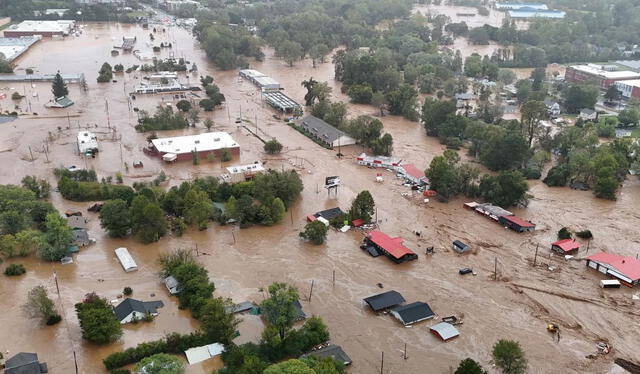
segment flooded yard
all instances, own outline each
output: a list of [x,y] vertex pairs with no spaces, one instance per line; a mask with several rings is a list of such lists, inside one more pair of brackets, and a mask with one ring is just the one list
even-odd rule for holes
[[[528,209],[515,209],[515,213],[538,224],[536,233],[518,234],[462,208],[463,198],[447,203],[425,202],[418,196],[401,196],[409,190],[385,171],[385,183],[375,183],[376,171],[357,165],[353,158],[362,151],[360,146],[342,147],[342,160],[273,117],[274,112],[263,103],[255,87],[232,71],[215,70],[188,31],[173,27],[156,34],[156,42],[172,42],[174,55],[196,63],[201,75],[211,74],[227,99],[225,106],[201,117],[215,120],[215,130],[229,132],[241,146],[241,156],[226,164],[215,162],[165,164],[142,153],[148,135],[135,132],[135,107],[152,112],[158,103],[174,101],[169,95],[140,95],[129,103],[126,95],[145,73],[115,74],[116,83],[95,83],[101,63],[141,64],[131,53],[112,57],[110,52],[124,34],[138,37],[136,48],[151,51],[146,43],[150,29],[113,24],[90,24],[81,36],[58,40],[44,40],[19,59],[17,73],[28,67],[43,73],[85,73],[88,91],[70,83],[70,96],[77,103],[67,109],[47,109],[42,106],[50,97],[50,84],[0,84],[9,95],[15,90],[26,93],[37,116],[26,116],[0,125],[0,176],[4,183],[18,184],[25,174],[47,177],[55,186],[52,168],[74,165],[95,169],[100,177],[122,172],[126,183],[152,179],[164,169],[172,186],[196,176],[220,175],[226,166],[263,160],[273,169],[298,167],[305,185],[302,196],[280,225],[239,230],[213,224],[205,231],[190,230],[181,237],[168,237],[148,246],[131,239],[109,239],[100,227],[97,215],[89,212],[91,236],[98,242],[81,250],[72,265],[46,264],[34,258],[7,261],[24,263],[29,272],[20,278],[0,278],[0,351],[35,351],[53,374],[74,372],[73,354],[75,350],[81,374],[107,373],[100,361],[108,354],[172,332],[189,332],[197,328],[197,322],[179,308],[158,279],[158,255],[176,248],[199,248],[199,259],[216,285],[216,294],[238,301],[262,301],[260,289],[278,280],[298,286],[301,295],[307,295],[314,280],[313,299],[301,301],[307,315],[318,315],[327,323],[334,343],[341,345],[354,361],[350,373],[363,374],[379,372],[380,353],[385,351],[385,373],[419,373],[429,366],[429,373],[446,373],[462,359],[472,357],[488,368],[492,343],[504,337],[521,342],[530,362],[530,373],[613,373],[613,357],[636,358],[640,333],[638,301],[632,300],[633,289],[603,290],[598,287],[599,275],[585,268],[584,262],[550,257],[548,250],[559,228],[590,229],[594,234],[589,253],[604,250],[634,257],[640,247],[639,221],[640,182],[631,176],[615,202],[594,199],[591,193],[544,186],[540,181],[530,182],[531,201]],[[327,245],[311,246],[298,239],[306,214],[337,206],[346,210],[357,193],[366,188],[375,198],[381,231],[407,239],[405,245],[419,254],[419,260],[397,266],[385,258],[371,258],[358,248],[363,232],[329,232]],[[133,287],[135,298],[165,302],[156,321],[127,326],[120,342],[100,347],[83,342],[73,306],[92,290],[112,301],[127,286]],[[439,317],[465,314],[460,337],[444,344],[429,332],[430,321],[406,329],[388,315],[374,315],[361,299],[391,289],[401,292],[408,301],[426,301]],[[306,90],[299,83],[310,77],[333,86],[333,99],[346,101],[329,62],[314,68],[309,60],[299,61],[292,69],[266,49],[266,60],[251,66],[280,82],[288,95],[301,103]],[[394,139],[394,155],[424,170],[445,148],[434,138],[426,137],[420,124],[392,116],[380,118]],[[35,326],[19,309],[31,287],[41,283],[57,298],[53,272],[58,276],[63,323],[50,327]],[[94,159],[83,158],[74,152],[76,132],[87,127],[99,134],[101,153]],[[235,123],[237,116],[247,120],[247,127],[257,127],[262,137],[276,137],[286,148],[280,156],[263,154],[261,142]],[[262,324],[254,316],[244,316],[239,343],[258,339]],[[112,250],[126,246],[140,267],[137,272],[124,273]],[[342,183],[336,198],[329,198],[321,186],[328,175],[340,175]],[[72,203],[53,193],[52,201],[60,211],[75,207],[85,212],[90,203]],[[584,357],[596,353],[596,343],[604,340],[613,345],[614,353],[591,360]],[[450,250],[451,241],[458,239],[473,246],[473,254],[459,255]],[[209,373],[222,363],[213,360],[189,368],[187,373]],[[349,104],[350,115],[376,114],[374,107]],[[205,132],[201,124],[194,128],[159,133],[160,137]],[[562,327],[562,339],[558,344],[545,328],[549,321]],[[458,276],[460,267],[473,267],[478,276]],[[125,168],[134,161],[144,161],[143,169]],[[536,267],[531,265],[537,244],[540,248]],[[435,246],[434,255],[423,255],[428,246]],[[14,105],[6,98],[1,108]],[[401,357],[406,343],[408,359]],[[493,281],[496,262],[498,279]]]

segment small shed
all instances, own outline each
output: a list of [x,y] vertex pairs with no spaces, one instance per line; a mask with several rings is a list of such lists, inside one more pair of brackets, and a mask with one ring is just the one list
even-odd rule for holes
[[225,307],[225,312],[229,314],[234,314],[246,312],[251,310],[256,307],[252,302],[246,301],[236,304],[235,304]]
[[566,239],[560,240],[552,243],[551,249],[556,252],[562,255],[574,255],[578,252],[581,245],[573,239]]
[[123,268],[125,272],[129,272],[138,270],[137,265],[133,258],[130,254],[127,248],[117,248],[115,251],[117,257]]
[[85,246],[90,244],[91,240],[87,231],[83,229],[75,229],[71,232],[73,232],[73,239],[72,243],[77,246]]
[[435,317],[434,313],[428,304],[423,302],[414,302],[409,304],[397,307],[391,310],[391,314],[405,326],[406,326]]
[[456,241],[453,241],[452,246],[453,250],[459,253],[463,253],[471,249],[470,248],[467,244],[466,244],[458,240],[454,240]]
[[185,355],[190,365],[192,365],[204,361],[221,354],[226,350],[223,345],[219,343],[214,343],[208,345],[197,347],[190,348],[185,351]]
[[459,331],[452,324],[445,322],[441,322],[431,327],[430,330],[433,334],[437,336],[444,341],[447,341],[456,337],[459,336]]
[[406,301],[402,295],[398,291],[393,290],[365,298],[364,301],[370,306],[372,310],[376,312],[396,306],[401,304]]

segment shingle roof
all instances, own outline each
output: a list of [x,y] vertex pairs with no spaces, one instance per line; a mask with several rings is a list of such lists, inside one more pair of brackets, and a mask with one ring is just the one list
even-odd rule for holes
[[41,363],[38,361],[38,357],[36,353],[29,353],[21,352],[10,358],[6,361],[4,374],[40,374],[48,372],[46,363]]
[[332,143],[338,139],[346,134],[342,131],[334,127],[322,120],[313,116],[309,115],[300,121],[300,126],[319,138],[328,143]]
[[391,310],[392,315],[402,323],[406,326],[411,324],[431,318],[435,315],[430,307],[427,303],[421,302],[416,302],[397,307]]
[[155,301],[145,302],[130,298],[127,298],[114,308],[114,312],[120,321],[124,320],[129,314],[135,311],[136,312],[144,314],[148,313],[153,314],[157,314],[157,308],[164,306],[163,301]]
[[384,309],[401,304],[405,301],[404,297],[398,292],[394,290],[379,294],[363,299],[374,311],[378,311]]
[[312,356],[320,358],[325,358],[330,357],[337,361],[342,363],[345,365],[349,365],[353,362],[348,355],[344,351],[340,346],[334,345],[329,345],[329,346],[318,349],[310,352],[301,356],[302,358]]

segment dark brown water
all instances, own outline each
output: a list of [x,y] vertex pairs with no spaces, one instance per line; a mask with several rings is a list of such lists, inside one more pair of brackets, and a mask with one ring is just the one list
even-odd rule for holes
[[[386,172],[384,184],[374,183],[376,171],[358,166],[351,156],[338,160],[334,151],[325,150],[271,116],[275,114],[263,104],[253,85],[237,77],[237,71],[221,72],[210,65],[190,34],[174,27],[155,41],[173,41],[175,54],[196,62],[202,73],[212,74],[227,99],[227,106],[208,115],[216,121],[216,130],[229,131],[242,146],[241,157],[230,164],[267,160],[267,166],[291,168],[299,164],[305,187],[302,197],[282,223],[271,228],[257,227],[235,232],[235,245],[230,227],[211,226],[206,232],[190,231],[181,238],[168,237],[150,246],[131,240],[112,240],[102,233],[97,216],[91,214],[91,233],[98,243],[81,250],[73,265],[51,265],[32,258],[9,261],[25,263],[29,273],[19,278],[0,278],[0,350],[14,352],[35,351],[49,364],[51,373],[73,373],[73,349],[77,352],[81,373],[106,373],[100,361],[109,353],[159,337],[169,331],[188,332],[198,327],[188,314],[179,310],[157,279],[157,255],[175,248],[199,248],[201,261],[207,268],[219,294],[237,301],[262,301],[260,289],[277,280],[295,284],[305,296],[315,280],[312,301],[302,301],[307,315],[320,315],[330,327],[333,342],[343,346],[354,361],[351,373],[379,373],[379,355],[385,351],[385,373],[423,373],[426,366],[434,373],[446,373],[462,358],[473,357],[489,368],[491,345],[500,337],[520,340],[531,363],[530,373],[611,373],[613,357],[638,358],[638,301],[632,301],[630,289],[602,291],[598,286],[599,276],[586,269],[583,262],[548,258],[548,249],[559,228],[591,229],[595,237],[590,246],[590,254],[601,250],[634,256],[640,248],[638,201],[640,185],[635,177],[626,182],[616,203],[594,199],[591,193],[549,188],[539,182],[530,183],[533,198],[529,207],[515,212],[539,225],[536,233],[519,235],[462,208],[463,198],[446,204],[421,202],[419,197],[402,197],[408,190]],[[196,167],[187,162],[166,165],[141,153],[146,135],[134,132],[136,114],[129,109],[125,94],[141,78],[140,74],[116,75],[117,83],[98,85],[95,81],[101,62],[131,64],[140,62],[132,55],[110,56],[111,47],[124,35],[138,35],[138,48],[149,49],[143,42],[150,31],[133,26],[93,24],[78,38],[42,41],[18,61],[18,71],[27,67],[43,72],[85,73],[90,88],[86,93],[70,84],[71,96],[77,103],[68,110],[47,110],[41,105],[49,99],[50,84],[17,85],[5,92],[26,91],[38,119],[24,117],[4,125],[0,143],[0,173],[3,183],[18,183],[25,174],[36,174],[54,181],[51,170],[64,164],[91,167],[103,176],[123,172],[126,183],[153,178],[160,170],[166,170],[170,186],[198,175],[220,175],[225,165],[204,162]],[[404,237],[407,245],[421,255],[415,263],[396,265],[383,258],[372,259],[359,250],[360,232],[330,232],[327,245],[311,246],[297,239],[306,214],[338,205],[347,210],[353,196],[367,188],[375,198],[383,232]],[[83,342],[72,305],[92,290],[109,299],[115,299],[125,286],[134,288],[134,298],[163,300],[165,304],[155,322],[127,326],[121,341],[101,348]],[[374,315],[363,306],[361,299],[381,291],[375,284],[400,291],[408,301],[427,301],[438,315],[465,314],[460,337],[444,344],[429,334],[430,321],[404,329],[391,317]],[[305,79],[327,80],[334,89],[334,99],[346,101],[333,77],[333,65],[324,63],[314,69],[307,59],[290,68],[267,51],[266,61],[251,66],[278,80],[290,96],[301,102],[306,90],[299,83]],[[388,115],[382,119],[386,130],[394,136],[395,154],[423,169],[444,149],[434,138],[427,138],[419,124]],[[31,286],[44,283],[52,295],[56,295],[52,275],[55,268],[60,282],[60,302],[66,317],[61,325],[41,328],[23,316],[19,308]],[[85,159],[73,153],[77,127],[99,125],[101,154],[95,159]],[[232,122],[240,116],[253,122],[263,135],[276,137],[287,147],[277,159],[262,153],[262,143]],[[118,247],[128,247],[141,269],[125,274],[112,251]],[[247,316],[241,325],[239,342],[256,341],[262,326],[255,317]],[[327,175],[340,175],[343,182],[336,200],[317,188]],[[590,361],[585,356],[596,352],[595,342],[604,339],[613,343],[614,354]],[[460,257],[447,249],[455,238],[471,244],[476,253]],[[161,96],[139,96],[133,105],[151,111],[160,102]],[[559,269],[554,272],[529,265],[537,244],[541,245],[538,263],[551,263]],[[61,211],[70,208],[86,209],[90,204],[67,202],[54,193],[53,202]],[[544,327],[549,322],[561,323],[562,341],[556,344]],[[188,373],[208,373],[220,363],[213,361],[189,367]],[[350,104],[351,115],[375,114],[375,108]],[[479,275],[460,277],[458,267],[473,267]],[[198,128],[162,133],[174,135],[203,132],[202,124]],[[137,159],[144,161],[144,169],[123,168]],[[354,156],[362,150],[357,146],[343,148],[342,152]],[[427,246],[436,246],[436,253],[429,258],[422,255]],[[492,281],[496,257],[500,281]],[[41,152],[45,139],[50,150],[46,156]],[[409,359],[401,357],[406,342]],[[115,142],[109,127],[118,129]],[[109,124],[104,100],[109,100]],[[414,230],[422,231],[420,239],[413,234]]]

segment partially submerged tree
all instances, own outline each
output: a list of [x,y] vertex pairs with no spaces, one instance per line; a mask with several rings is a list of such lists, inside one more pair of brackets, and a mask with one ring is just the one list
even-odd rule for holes
[[518,342],[516,341],[501,339],[494,346],[492,352],[493,361],[498,368],[500,368],[503,374],[524,374],[528,368],[528,363],[524,353]]
[[264,151],[269,154],[271,154],[271,155],[280,153],[283,147],[282,144],[275,139],[274,139],[267,141],[264,145]]
[[369,191],[365,190],[359,193],[354,200],[349,211],[350,218],[353,220],[362,219],[365,223],[370,223],[372,219],[375,212],[375,203],[373,198]]
[[69,92],[67,86],[59,72],[55,75],[53,82],[52,83],[52,92],[54,96],[55,99],[62,97],[67,96]]
[[270,325],[276,328],[280,339],[283,340],[295,321],[297,316],[297,312],[294,306],[294,302],[299,299],[298,290],[293,286],[283,283],[273,283],[268,287],[269,298],[265,299],[260,305],[264,315]]
[[122,336],[122,328],[120,322],[115,315],[112,307],[106,299],[100,298],[96,293],[89,293],[82,302],[75,305],[82,332],[82,337],[94,343],[100,344],[104,344],[112,342],[118,339]]
[[54,302],[48,296],[46,288],[42,284],[31,289],[28,294],[26,303],[22,306],[24,311],[30,318],[37,319],[43,324],[52,325],[60,321],[61,317],[57,311]]
[[300,232],[299,236],[315,245],[319,245],[324,243],[326,239],[328,229],[326,225],[319,221],[314,221],[306,224],[304,230],[305,231]]

